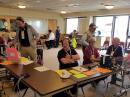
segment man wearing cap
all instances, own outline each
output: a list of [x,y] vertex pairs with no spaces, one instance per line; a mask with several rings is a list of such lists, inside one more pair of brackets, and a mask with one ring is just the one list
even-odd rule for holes
[[92,22],[89,26],[89,28],[87,32],[85,32],[81,39],[81,43],[83,52],[84,55],[84,49],[89,45],[88,40],[93,37],[95,37],[94,33],[95,34],[96,27],[97,28],[95,24],[93,23]]
[[26,57],[30,57],[33,61],[35,58],[36,53],[35,55],[36,40],[40,37],[39,36],[38,34],[32,26],[27,24],[28,23],[25,23],[24,19],[21,17],[17,17],[16,19],[16,23],[18,28],[16,32],[16,43],[19,43],[17,45],[19,50],[20,50],[22,56]]

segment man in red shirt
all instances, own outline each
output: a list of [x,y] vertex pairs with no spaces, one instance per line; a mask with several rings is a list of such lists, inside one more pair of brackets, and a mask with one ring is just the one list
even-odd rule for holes
[[94,47],[95,41],[95,39],[94,38],[90,38],[88,41],[89,44],[88,47],[86,47],[84,51],[83,62],[84,66],[86,64],[89,64],[100,60],[98,50]]

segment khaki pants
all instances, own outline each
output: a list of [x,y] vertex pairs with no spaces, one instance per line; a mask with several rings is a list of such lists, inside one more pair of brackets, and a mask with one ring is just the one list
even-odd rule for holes
[[30,57],[31,59],[31,60],[35,61],[36,56],[35,58],[36,54],[35,48],[29,47],[21,47],[21,51],[20,51],[22,56],[27,58]]

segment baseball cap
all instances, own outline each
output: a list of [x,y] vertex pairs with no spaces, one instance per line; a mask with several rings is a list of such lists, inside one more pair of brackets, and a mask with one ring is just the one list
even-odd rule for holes
[[89,26],[89,27],[96,28],[98,27],[93,23],[92,22]]

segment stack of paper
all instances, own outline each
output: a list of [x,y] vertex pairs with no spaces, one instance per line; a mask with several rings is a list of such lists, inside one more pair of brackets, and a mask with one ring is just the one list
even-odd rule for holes
[[0,64],[3,65],[10,65],[14,63],[10,61],[3,61],[5,62],[1,62]]
[[34,61],[29,60],[28,58],[22,57],[20,59],[20,64],[27,65],[28,65],[34,62]]
[[72,75],[66,70],[56,70],[56,73],[62,78],[68,78]]
[[50,69],[44,66],[39,66],[41,67],[35,67],[34,69],[41,72],[45,71],[50,70]]
[[90,76],[95,74],[98,73],[96,70],[92,70],[84,72],[85,75]]
[[85,74],[79,73],[81,74],[72,75],[77,78],[82,78],[87,77]]
[[111,70],[103,68],[95,68],[96,71],[102,73],[106,73],[113,72]]
[[69,72],[73,74],[74,77],[78,78],[82,78],[87,77],[86,75],[78,71],[74,70],[69,70]]
[[82,73],[81,72],[74,70],[70,70],[68,71],[74,75]]
[[72,67],[73,69],[78,71],[81,72],[83,72],[89,70],[80,66],[76,66],[78,67]]

